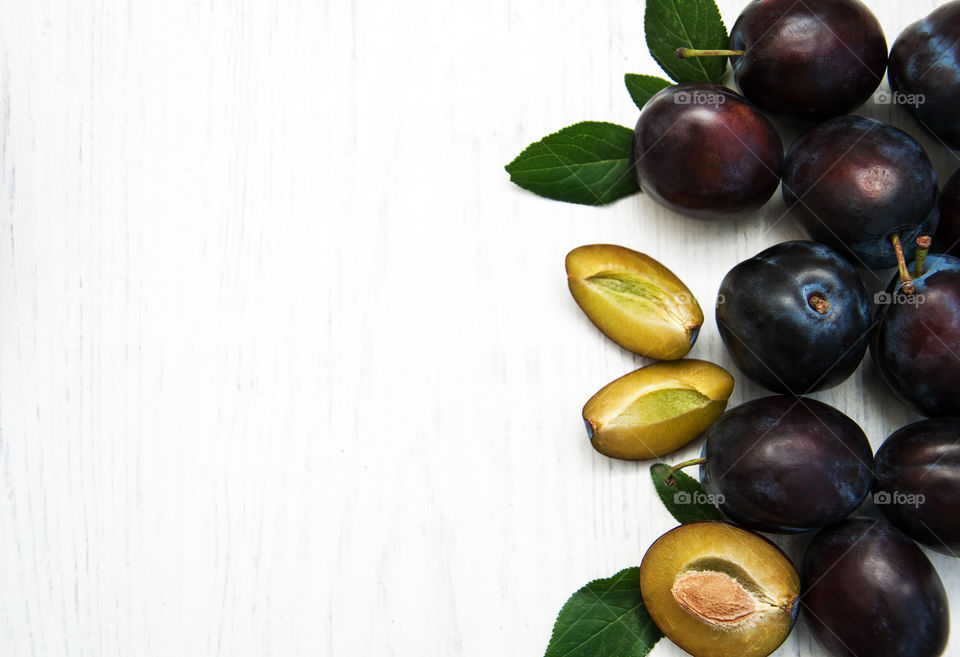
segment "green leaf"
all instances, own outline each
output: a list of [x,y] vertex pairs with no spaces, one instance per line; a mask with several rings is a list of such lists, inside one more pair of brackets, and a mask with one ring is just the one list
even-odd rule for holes
[[529,146],[505,167],[513,182],[523,188],[550,199],[587,205],[603,205],[640,191],[632,166],[633,129],[602,122],[581,122],[563,129]]
[[651,55],[669,76],[677,82],[721,82],[727,63],[727,58],[722,56],[681,59],[675,56],[679,47],[698,49],[725,49],[729,47],[729,37],[718,8],[713,0],[647,0],[644,21],[646,40]]
[[682,472],[678,471],[673,474],[673,485],[667,484],[666,478],[671,466],[661,463],[651,466],[651,475],[656,490],[662,502],[675,519],[683,524],[707,520],[723,520],[723,516],[711,502],[698,481]]
[[639,567],[632,567],[621,571],[610,578],[592,581],[572,595],[560,611],[545,657],[641,657],[647,654],[663,635],[652,620],[644,605],[640,590]]
[[625,74],[625,84],[630,95],[637,107],[641,109],[651,97],[659,91],[671,85],[671,82],[659,77],[647,75],[633,74]]

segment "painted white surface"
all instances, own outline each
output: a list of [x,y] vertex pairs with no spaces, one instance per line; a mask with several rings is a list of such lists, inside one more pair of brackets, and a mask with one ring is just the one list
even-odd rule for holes
[[[615,462],[593,453],[583,433],[579,408],[596,389],[642,362],[609,342],[582,316],[566,290],[562,257],[581,243],[616,242],[647,252],[680,273],[707,309],[726,270],[766,246],[796,235],[777,200],[756,216],[713,225],[681,218],[638,196],[601,210],[549,202],[511,186],[502,167],[528,143],[577,120],[602,119],[633,125],[637,112],[621,85],[624,72],[657,73],[642,35],[643,2],[370,2],[243,1],[87,2],[3,0],[0,11],[0,654],[15,656],[534,656],[543,654],[556,612],[575,588],[638,561],[653,539],[674,524],[651,490],[646,465]],[[875,444],[911,418],[866,366],[839,388],[817,395],[859,420]],[[872,2],[891,42],[900,29],[938,3]],[[731,366],[710,317],[692,355]],[[954,625],[960,627],[960,570],[952,560],[932,555],[955,602]],[[802,626],[777,654],[819,656]],[[944,177],[958,167],[956,159],[923,138]],[[738,374],[735,404],[763,393]],[[903,116],[882,107],[863,111],[917,130]],[[743,3],[719,3],[729,27]],[[653,655],[682,654],[663,641]],[[960,655],[956,636],[947,654]]]

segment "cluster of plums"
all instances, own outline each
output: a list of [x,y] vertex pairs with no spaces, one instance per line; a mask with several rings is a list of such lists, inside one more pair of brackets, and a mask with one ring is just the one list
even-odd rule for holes
[[[809,398],[781,395],[752,400],[724,413],[706,432],[700,478],[705,492],[729,521],[744,530],[783,534],[820,530],[807,548],[791,613],[794,621],[801,607],[814,637],[832,655],[931,657],[941,654],[947,643],[949,620],[946,592],[933,566],[913,540],[955,557],[960,546],[960,418],[933,418],[910,424],[889,436],[874,456],[868,439],[857,423],[832,406]],[[739,629],[715,628],[704,644],[709,650],[685,648],[695,655],[741,654],[736,646],[770,640],[771,630],[759,621]],[[739,554],[732,569],[727,563],[713,564],[716,571],[750,573],[757,568],[752,549]],[[695,564],[715,549],[707,544],[696,554],[687,553],[680,572],[707,570]],[[871,493],[875,506],[886,520],[852,516]],[[768,655],[787,637],[792,623],[777,633],[779,640],[757,654]],[[792,564],[783,568],[782,579],[793,577]],[[729,653],[718,649],[718,643],[731,646]],[[664,618],[661,627],[670,627],[671,621]]]
[[[635,168],[641,188],[656,201],[682,214],[709,219],[755,210],[767,203],[779,185],[790,214],[811,239],[778,244],[735,266],[721,282],[716,309],[717,327],[734,363],[748,378],[778,395],[753,400],[727,411],[706,430],[700,476],[704,489],[730,523],[693,523],[668,532],[649,549],[641,569],[642,593],[653,618],[670,638],[693,655],[768,655],[786,638],[802,607],[816,641],[831,655],[933,657],[945,650],[949,626],[946,594],[937,573],[916,542],[957,557],[960,550],[960,257],[960,179],[959,171],[940,192],[933,166],[920,144],[905,132],[882,122],[844,114],[870,98],[887,72],[894,96],[916,99],[905,105],[920,125],[948,148],[960,147],[960,0],[949,2],[902,32],[889,53],[879,21],[860,0],[753,0],[731,29],[729,56],[740,93],[715,84],[683,83],[659,91],[642,109],[633,140]],[[928,418],[895,431],[874,454],[862,429],[839,410],[803,395],[842,383],[857,369],[868,349],[883,379],[906,404]],[[783,534],[819,530],[808,547],[799,575],[787,558],[755,531]],[[766,114],[816,122],[784,152],[780,136]],[[899,268],[886,290],[871,299],[857,269],[884,269]],[[851,517],[871,494],[877,517]],[[715,56],[719,53],[680,49],[678,57]]]
[[[672,640],[695,656],[769,655],[785,640],[802,609],[814,637],[831,655],[930,657],[943,653],[949,634],[948,602],[944,587],[932,564],[914,541],[956,557],[960,540],[960,418],[932,418],[913,423],[890,434],[874,457],[866,435],[852,419],[833,407],[813,399],[783,395],[752,400],[725,413],[707,430],[700,473],[704,491],[730,523],[693,523],[668,532],[648,550],[641,567],[642,594],[653,619]],[[755,531],[785,534],[818,530],[804,556],[800,575],[786,556]],[[871,494],[886,521],[867,516],[850,517]]]

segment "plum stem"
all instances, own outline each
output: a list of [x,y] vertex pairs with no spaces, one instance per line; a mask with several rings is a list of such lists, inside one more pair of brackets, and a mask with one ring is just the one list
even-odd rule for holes
[[908,294],[912,294],[914,290],[914,285],[907,267],[900,239],[899,233],[894,233],[891,238],[897,259],[898,266],[901,283],[901,287],[904,293]]
[[826,314],[829,312],[831,305],[830,301],[821,293],[817,292],[812,294],[808,299],[808,303],[811,308],[821,315]]
[[931,236],[919,236],[916,241],[917,245],[917,249],[915,259],[914,277],[920,277],[924,272],[924,268],[925,260],[932,243]]
[[699,458],[688,460],[680,463],[672,467],[667,473],[663,482],[669,486],[673,486],[675,484],[674,473],[681,469],[695,465],[701,465],[706,463],[707,458]]
[[727,57],[744,55],[745,50],[725,50],[721,49],[707,50],[703,50],[681,47],[675,51],[676,56],[681,59],[685,59],[701,57],[725,56]]

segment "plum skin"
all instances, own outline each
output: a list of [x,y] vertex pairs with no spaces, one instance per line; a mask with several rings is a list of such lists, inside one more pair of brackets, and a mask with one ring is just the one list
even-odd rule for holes
[[942,582],[928,559],[912,540],[894,527],[870,518],[851,518],[823,530],[817,534],[805,553],[801,573],[803,583],[802,612],[815,639],[828,654],[840,657],[855,655],[874,657],[933,657],[942,653],[946,645],[949,632],[948,602]]
[[687,83],[669,87],[655,94],[643,108],[635,128],[633,155],[637,179],[644,192],[666,207],[688,216],[711,219],[754,210],[762,206],[773,194],[779,183],[783,159],[783,146],[780,136],[768,119],[736,92],[720,85],[704,83]]
[[883,378],[894,392],[907,404],[925,416],[960,416],[960,338],[960,259],[948,255],[932,254],[927,257],[924,273],[913,278],[915,296],[903,295],[898,275],[894,276],[888,289],[894,302],[880,306],[877,316],[877,326],[871,342],[872,357]]
[[888,79],[891,87],[896,93],[923,96],[923,102],[904,104],[918,122],[947,146],[954,149],[960,148],[960,125],[956,118],[960,110],[960,2],[955,0],[937,8],[927,16],[904,29],[895,41],[890,53]]
[[700,472],[704,491],[718,500],[717,507],[731,521],[748,529],[778,533],[795,533],[819,528],[841,520],[854,511],[869,493],[873,477],[873,453],[867,438],[857,423],[838,410],[817,400],[787,396],[773,396],[750,401],[728,411],[705,432],[704,462]]
[[933,240],[933,250],[960,257],[960,169],[948,179],[941,192],[940,215],[940,223]]
[[960,417],[927,419],[910,424],[892,433],[882,444],[875,457],[874,501],[891,523],[913,539],[941,552],[957,557],[960,550],[960,516],[956,513],[960,505]]
[[[744,96],[763,109],[776,114],[807,120],[819,120],[845,113],[866,101],[881,82],[887,65],[887,45],[880,23],[866,5],[856,0],[822,0],[818,2],[796,2],[792,0],[755,0],[742,11],[731,30],[730,49],[745,51],[745,55],[730,57],[737,85]],[[812,40],[817,48],[809,47]]]
[[[716,319],[720,334],[733,360],[750,379],[775,392],[803,394],[831,387],[847,379],[859,365],[867,349],[872,322],[870,298],[857,271],[835,250],[816,242],[792,241],[776,245],[737,265],[724,277],[719,290]],[[810,301],[818,297],[830,303],[827,312],[819,312]]]
[[855,265],[878,269],[896,266],[897,261],[890,237],[898,232],[908,261],[914,257],[916,237],[934,234],[939,218],[939,193],[935,171],[930,160],[919,143],[903,131],[883,122],[856,116],[840,116],[821,123],[799,137],[787,153],[784,165],[782,195],[791,215],[812,239],[826,244],[848,256]]

